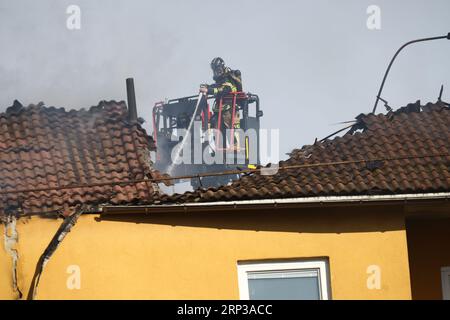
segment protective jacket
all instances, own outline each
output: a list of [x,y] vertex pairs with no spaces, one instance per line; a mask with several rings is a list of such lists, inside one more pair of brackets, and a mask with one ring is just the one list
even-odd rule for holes
[[208,94],[215,95],[216,97],[216,101],[220,100],[220,98],[230,93],[235,92],[242,92],[242,85],[241,72],[238,70],[231,70],[230,68],[226,68],[224,74],[217,78],[214,78],[215,82],[216,83],[208,86]]

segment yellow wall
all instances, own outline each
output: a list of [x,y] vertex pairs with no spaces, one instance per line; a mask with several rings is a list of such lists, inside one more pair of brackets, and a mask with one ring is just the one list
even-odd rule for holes
[[429,299],[442,300],[441,267],[450,267],[450,251],[448,247],[450,243],[450,218],[439,217],[429,218],[420,217],[407,220],[407,229],[408,243],[411,271],[411,277],[412,295],[414,299]]
[[[294,210],[286,211],[276,210],[248,213],[241,212],[184,214],[132,215],[116,217],[112,220],[99,219],[99,215],[84,215],[64,240],[43,271],[37,295],[39,299],[238,299],[237,261],[253,260],[319,257],[329,257],[333,299],[411,299],[406,236],[402,215],[381,207],[371,209],[360,207],[355,209]],[[28,220],[22,219],[17,223],[19,235],[19,283],[26,296],[37,261],[62,221],[34,217]],[[11,292],[10,262],[4,250],[0,248],[0,299],[9,299],[15,297]],[[81,290],[67,290],[66,283],[69,276],[66,272],[68,265],[78,265],[81,269]],[[366,271],[369,265],[378,265],[381,269],[381,290],[368,290],[366,283],[368,275]]]
[[0,236],[1,241],[0,246],[1,244],[0,255],[0,299],[14,299],[15,297],[12,291],[12,272],[11,274],[12,263],[11,258],[6,253],[4,245],[4,235],[5,229],[4,225],[0,223]]

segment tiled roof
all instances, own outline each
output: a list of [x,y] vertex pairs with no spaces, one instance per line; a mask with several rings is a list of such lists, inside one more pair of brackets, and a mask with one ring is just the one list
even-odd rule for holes
[[[280,170],[274,175],[270,176],[252,173],[235,181],[230,185],[217,188],[201,189],[180,195],[166,196],[161,202],[206,202],[238,200],[347,195],[420,193],[450,191],[450,108],[445,104],[440,102],[423,106],[418,103],[409,105],[394,112],[376,115],[371,114],[357,116],[357,123],[345,135],[294,150],[288,160],[279,162]],[[367,161],[358,160],[395,159],[397,160]],[[343,164],[324,164],[334,162],[354,162]],[[293,169],[283,169],[292,165]]]
[[[104,185],[92,187],[61,189],[61,187],[96,184],[159,177],[158,173],[151,168],[150,152],[154,147],[153,140],[139,124],[132,124],[127,121],[127,109],[124,102],[103,101],[97,106],[92,107],[88,110],[83,109],[67,111],[63,108],[45,107],[42,103],[26,107],[16,106],[8,108],[6,112],[0,114],[0,215],[11,209],[21,208],[24,214],[62,212],[78,204],[123,203],[132,203],[140,200],[151,201],[156,194],[154,187],[150,182],[131,183],[127,185]],[[55,189],[36,192],[4,193],[11,191],[37,189],[47,189]]]

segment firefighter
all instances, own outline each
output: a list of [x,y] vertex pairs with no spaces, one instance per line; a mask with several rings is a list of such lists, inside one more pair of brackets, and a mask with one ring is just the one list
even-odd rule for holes
[[[225,106],[224,104],[222,111],[223,127],[227,129],[231,129],[232,125],[232,107],[230,104],[226,104]],[[240,128],[240,119],[236,112],[235,115],[235,116],[233,128],[237,129]]]
[[[230,147],[230,143],[229,139],[228,134],[231,134],[230,130],[231,128],[236,129],[240,129],[240,121],[239,116],[236,112],[234,122],[233,124],[232,117],[232,106],[228,104],[223,106],[222,113],[222,121],[223,123],[221,132],[226,141],[226,147],[228,148]],[[235,130],[233,135],[233,139],[232,150],[235,151],[240,151],[240,146],[239,131]]]
[[[211,62],[211,68],[213,72],[213,78],[216,83],[209,85],[201,85],[200,92],[210,95],[214,95],[216,98],[214,109],[215,113],[218,111],[220,99],[230,93],[242,91],[242,87],[241,72],[238,70],[231,70],[230,68],[226,67],[223,59],[219,57],[215,57]],[[230,101],[224,101],[225,103]]]
[[[217,123],[218,113],[219,109],[220,101],[223,97],[231,93],[238,92],[242,92],[242,85],[241,72],[238,70],[233,70],[225,66],[225,63],[223,59],[219,57],[215,57],[211,62],[211,68],[213,72],[213,79],[216,83],[209,85],[200,85],[200,92],[209,95],[213,95],[216,97],[213,109],[214,114],[211,120],[212,127],[215,127]],[[229,99],[223,99],[222,101],[223,105],[230,104],[233,102]],[[235,113],[239,116],[238,112]]]

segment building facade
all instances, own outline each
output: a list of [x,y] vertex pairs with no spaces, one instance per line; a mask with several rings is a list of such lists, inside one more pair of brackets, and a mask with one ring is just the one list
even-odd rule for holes
[[79,201],[84,206],[75,220],[67,220],[75,214],[67,215],[63,220],[38,214],[19,216],[9,214],[0,228],[4,238],[4,249],[0,253],[0,299],[30,298],[39,299],[450,299],[450,251],[445,249],[450,239],[450,112],[448,106],[438,103],[424,106],[414,104],[386,115],[359,116],[354,127],[343,136],[294,150],[287,161],[280,162],[277,174],[267,176],[252,172],[226,186],[205,190],[201,189],[180,195],[163,195],[157,189],[131,197],[124,186],[112,201]]

